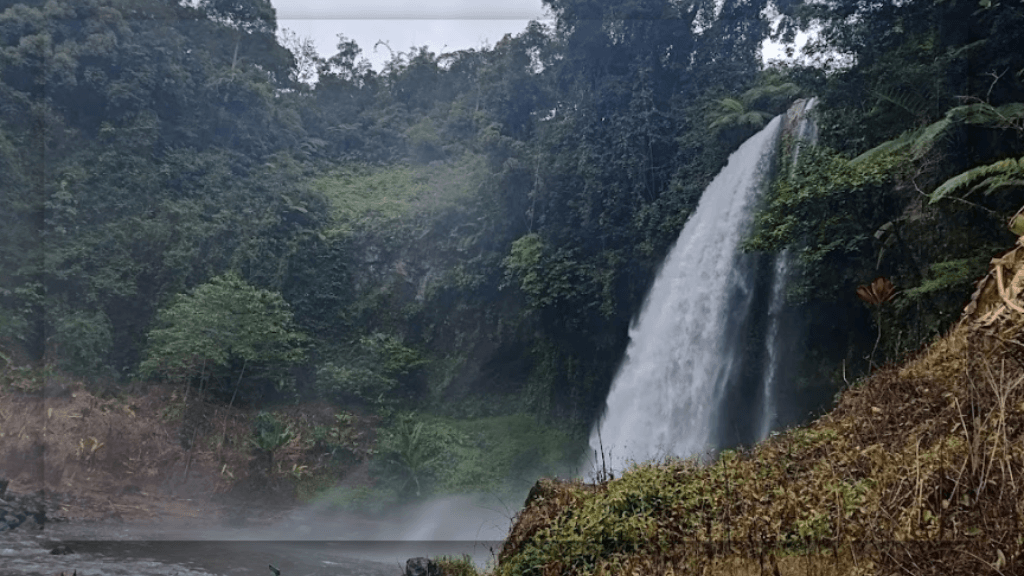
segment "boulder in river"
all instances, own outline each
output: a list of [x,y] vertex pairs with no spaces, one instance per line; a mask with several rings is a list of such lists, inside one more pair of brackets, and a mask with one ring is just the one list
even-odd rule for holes
[[433,561],[425,557],[415,557],[407,560],[405,571],[405,576],[440,576],[440,570],[438,565]]

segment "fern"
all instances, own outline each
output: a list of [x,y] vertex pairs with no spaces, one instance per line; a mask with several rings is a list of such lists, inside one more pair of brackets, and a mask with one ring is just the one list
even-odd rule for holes
[[717,102],[720,113],[726,114],[731,113],[743,113],[745,110],[745,105],[740,101],[736,99],[727,97],[722,99]]
[[1001,188],[1016,186],[1024,186],[1024,157],[1019,160],[1008,158],[989,164],[973,168],[950,178],[934,190],[930,196],[930,202],[934,203],[945,197],[968,188],[968,194],[981,190],[986,195],[991,193]]
[[895,139],[889,140],[865,152],[851,160],[850,165],[853,166],[874,161],[884,154],[893,154],[910,149],[913,160],[918,160],[925,156],[938,142],[948,134],[950,128],[959,125],[973,125],[994,128],[1024,130],[1024,103],[1016,102],[997,107],[984,103],[977,103],[954,107],[947,111],[944,118],[917,130],[905,132]]
[[746,105],[739,100],[732,98],[723,98],[717,102],[718,110],[715,120],[710,123],[709,127],[713,130],[718,130],[736,127],[745,126],[758,129],[764,126],[772,116],[766,112],[746,109]]
[[943,137],[952,123],[948,117],[929,125],[919,132],[912,145],[912,155],[915,160],[923,157],[931,150],[935,143]]
[[787,101],[796,97],[800,92],[800,87],[790,81],[782,84],[766,84],[752,88],[743,93],[740,98],[745,106],[751,106],[764,100],[773,101]]
[[947,112],[946,117],[954,122],[994,128],[1009,129],[1020,129],[1024,118],[1024,103],[1016,102],[996,107],[986,103],[976,103],[955,107]]
[[927,112],[929,105],[928,101],[916,93],[906,89],[900,89],[880,88],[869,92],[880,100],[888,102],[910,114],[916,118],[922,118],[928,115]]
[[916,304],[921,297],[935,293],[949,290],[969,284],[980,275],[984,273],[988,263],[988,257],[969,257],[936,263],[929,267],[926,279],[918,286],[903,291],[903,298],[895,305],[900,308],[904,308],[912,304]]
[[850,167],[855,167],[873,162],[886,155],[899,153],[915,142],[921,130],[905,132],[895,139],[889,140],[867,151],[852,159],[849,163]]
[[761,128],[775,115],[768,111],[795,98],[800,92],[799,85],[789,82],[774,84],[770,83],[757,86],[746,91],[737,98],[729,97],[722,98],[715,103],[717,109],[712,115],[713,120],[708,126],[713,130],[718,131],[732,128],[743,127],[757,129]]

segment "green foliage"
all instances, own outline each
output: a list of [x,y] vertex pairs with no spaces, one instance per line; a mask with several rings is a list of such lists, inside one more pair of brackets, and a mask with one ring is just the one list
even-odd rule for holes
[[397,492],[391,488],[362,486],[353,487],[341,486],[335,486],[323,492],[312,493],[308,495],[320,505],[326,505],[339,510],[354,511],[377,514],[387,511],[400,502],[400,498]]
[[515,281],[519,288],[528,298],[533,308],[540,309],[573,303],[579,303],[596,310],[606,317],[613,316],[616,306],[614,288],[616,269],[622,264],[620,255],[612,250],[604,252],[600,263],[582,261],[576,249],[551,250],[539,234],[532,233],[515,240],[512,244],[508,255],[503,262],[506,283]]
[[80,311],[68,312],[57,310],[52,322],[54,329],[50,343],[61,368],[79,374],[94,374],[103,368],[112,342],[111,324],[106,315],[99,311],[91,312]]
[[377,450],[379,474],[405,496],[429,494],[495,493],[517,497],[540,476],[553,474],[577,464],[578,443],[563,430],[539,423],[534,417],[523,414],[471,419],[442,418],[423,414],[410,413],[397,416],[394,423],[382,430]]
[[[854,158],[850,163],[855,165],[860,163],[877,161],[882,155],[890,155],[910,150],[909,160],[920,160],[954,129],[960,126],[975,126],[1005,130],[1009,129],[1024,130],[1024,104],[1014,103],[996,107],[986,103],[975,103],[954,107],[946,112],[945,117],[922,128],[906,132],[894,139],[886,141]],[[933,193],[933,202],[937,199]]]
[[[968,283],[984,270],[985,256],[998,244],[1002,223],[1019,206],[1007,198],[983,198],[997,190],[1024,187],[1024,173],[1015,158],[1000,160],[948,176],[966,161],[962,151],[965,135],[981,135],[979,141],[998,136],[999,146],[971,144],[974,158],[984,153],[1002,156],[1020,149],[1021,106],[1013,102],[997,106],[986,103],[965,104],[948,109],[939,120],[903,132],[846,161],[844,154],[823,147],[803,155],[796,169],[784,166],[774,184],[768,205],[758,217],[757,230],[747,247],[759,250],[777,250],[787,246],[797,249],[803,278],[791,294],[797,301],[828,302],[841,309],[837,294],[851,293],[854,287],[880,275],[890,278],[901,290],[894,313],[875,318],[880,331],[884,321],[886,338],[880,345],[888,359],[896,359],[943,331],[958,314]],[[985,193],[976,195],[978,205],[963,199],[977,191]],[[951,198],[960,200],[955,206],[937,201]]]
[[930,195],[930,201],[934,203],[946,197],[966,189],[964,197],[979,190],[985,196],[1004,188],[1017,188],[1024,187],[1024,156],[1019,160],[1009,158],[973,168],[950,178],[937,187]]
[[[760,129],[776,114],[782,111],[801,91],[797,85],[791,82],[782,82],[780,78],[773,78],[769,75],[766,83],[760,84],[746,91],[737,98],[723,98],[715,102],[715,109],[712,114],[713,119],[709,126],[714,131],[719,132],[731,129],[744,129],[752,132]],[[772,80],[779,82],[772,84]]]
[[897,301],[897,306],[905,306],[927,295],[937,292],[959,289],[955,294],[962,294],[964,288],[984,274],[988,266],[988,257],[974,257],[972,258],[964,258],[935,263],[929,267],[925,280],[918,286],[903,291],[901,299]]
[[723,98],[717,102],[716,116],[709,126],[713,130],[720,130],[728,128],[746,128],[756,130],[761,128],[773,117],[766,112],[755,110],[748,110],[742,101],[732,98]]
[[356,400],[381,405],[393,403],[396,394],[405,395],[398,387],[423,367],[426,361],[419,352],[404,345],[398,336],[376,332],[361,338],[349,348],[339,353],[338,358],[321,362],[316,374],[316,388],[324,396],[340,399]]
[[428,116],[410,127],[406,132],[409,147],[413,157],[423,162],[427,162],[440,159],[444,157],[443,142],[437,128]]
[[251,286],[234,273],[215,278],[186,294],[180,295],[158,315],[157,327],[150,331],[146,358],[139,367],[144,375],[188,380],[215,368],[229,368],[241,362],[244,370],[262,375],[283,377],[282,370],[304,358],[302,344],[304,337],[293,329],[291,314],[286,303],[279,294]]
[[438,567],[441,576],[478,576],[478,572],[469,554],[457,557],[442,556],[433,558],[433,560]]
[[198,4],[200,8],[204,10],[216,19],[249,33],[258,32],[266,33],[276,31],[276,17],[274,8],[268,0],[201,0]]
[[[539,234],[532,233],[518,239],[512,243],[509,255],[503,263],[506,271],[506,279],[518,279],[520,289],[534,300],[534,307],[543,307],[546,298],[553,298],[554,294],[549,295],[553,290],[548,289],[550,268],[545,260],[545,243]],[[563,290],[571,289],[571,283],[562,281],[561,286]]]
[[265,452],[272,454],[292,441],[296,436],[291,427],[282,422],[275,416],[269,412],[261,411],[256,416],[253,426],[253,437],[248,440],[254,447]]
[[333,459],[351,459],[363,456],[358,440],[359,436],[352,424],[352,414],[348,412],[335,414],[333,426],[318,425],[314,427],[309,435],[305,437],[305,444],[307,449],[311,450],[315,449],[322,454],[327,454]]
[[[129,4],[116,0],[78,1],[23,2],[0,12],[0,84],[3,124],[0,128],[0,192],[5,207],[0,242],[0,307],[11,312],[13,337],[40,361],[46,350],[59,356],[48,359],[72,370],[116,369],[123,377],[137,368],[143,341],[158,306],[176,294],[234,266],[267,287],[279,283],[287,255],[316,222],[313,198],[296,183],[297,164],[284,161],[302,128],[292,100],[282,94],[289,74],[287,51],[274,43],[274,11],[268,2],[202,2],[202,6],[146,0]],[[75,347],[44,341],[86,317],[105,318],[111,335],[105,352],[89,344],[97,358],[59,357]]]
[[423,492],[423,484],[432,479],[445,448],[454,441],[454,432],[446,426],[419,420],[415,412],[398,417],[394,425],[381,432],[377,453],[382,462],[386,474],[397,484],[399,493],[420,497]]
[[328,199],[334,219],[333,228],[335,232],[346,233],[375,224],[384,226],[404,217],[436,214],[468,200],[476,191],[482,179],[482,159],[472,155],[465,155],[452,162],[423,165],[395,165],[384,168],[353,166],[316,179],[311,186]]
[[885,216],[884,203],[879,201],[885,186],[901,175],[906,168],[906,156],[898,152],[880,154],[870,162],[864,161],[855,163],[824,147],[818,147],[805,151],[794,170],[784,169],[779,173],[789,175],[775,180],[768,204],[758,216],[754,234],[747,244],[748,250],[775,251],[799,242],[807,242],[800,250],[800,258],[810,276],[826,272],[826,263],[839,264],[832,257],[860,253],[870,248],[870,234],[882,224]]
[[437,419],[438,423],[448,426],[453,432],[450,442],[446,445],[435,476],[437,491],[448,493],[494,492],[511,495],[520,494],[539,477],[565,471],[578,464],[575,460],[580,448],[579,443],[564,430],[537,421],[534,417],[524,414],[460,420],[452,419]]
[[316,376],[316,385],[318,392],[328,397],[340,399],[345,398],[353,398],[368,402],[384,402],[386,397],[392,393],[397,385],[397,381],[379,373],[371,367],[361,366],[339,365],[333,362],[327,361],[318,366]]
[[273,462],[274,454],[280,449],[295,439],[296,435],[291,426],[284,423],[271,413],[262,411],[256,415],[253,425],[253,436],[247,440],[265,458],[266,466],[266,471],[268,475],[273,473]]

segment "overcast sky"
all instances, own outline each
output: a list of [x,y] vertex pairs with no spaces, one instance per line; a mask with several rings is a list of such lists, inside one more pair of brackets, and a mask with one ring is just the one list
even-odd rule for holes
[[546,19],[542,0],[354,0],[335,1],[315,0],[271,0],[276,9],[279,29],[290,29],[301,38],[312,38],[320,55],[328,57],[334,54],[339,33],[357,42],[364,54],[378,71],[391,55],[384,46],[373,49],[378,40],[384,40],[395,52],[407,52],[411,46],[427,46],[436,53],[441,53],[496,44],[507,33],[515,34],[523,31],[530,20]]

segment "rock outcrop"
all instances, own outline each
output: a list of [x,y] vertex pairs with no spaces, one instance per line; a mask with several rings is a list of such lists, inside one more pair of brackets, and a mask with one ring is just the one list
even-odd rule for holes
[[18,496],[6,493],[7,480],[0,480],[0,532],[18,529],[42,529],[48,520],[44,500],[41,494],[25,496]]
[[407,560],[405,571],[405,576],[441,576],[441,572],[439,566],[433,561],[425,557],[415,557]]

